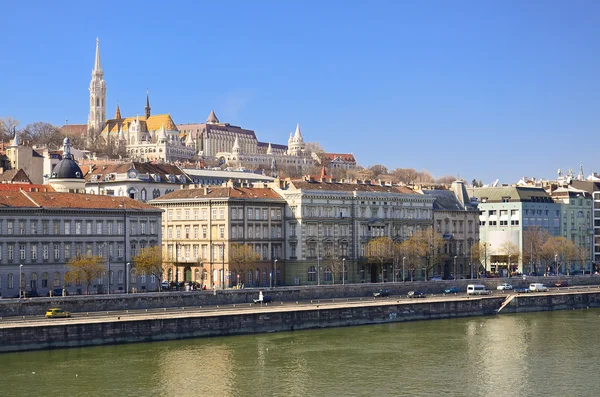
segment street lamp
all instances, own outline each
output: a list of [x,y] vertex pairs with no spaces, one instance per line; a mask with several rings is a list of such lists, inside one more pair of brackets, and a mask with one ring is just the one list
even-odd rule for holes
[[222,248],[222,288],[224,291],[225,287],[225,258],[224,254],[225,250],[225,244],[223,241]]
[[453,272],[454,280],[458,279],[457,278],[456,271],[456,263],[457,257],[455,254],[454,259],[454,274]]
[[22,270],[23,264],[20,264],[19,267],[19,299],[21,299],[23,295],[22,290]]
[[555,254],[555,261],[554,265],[555,275],[558,276],[558,267],[557,256],[559,255]]
[[277,261],[279,260],[275,259],[274,262],[274,273],[275,271],[274,278],[274,285],[276,288],[277,284]]
[[318,255],[317,258],[317,280],[319,286],[320,284],[320,255]]
[[407,258],[403,257],[402,260],[402,274],[403,282],[407,281],[406,280],[405,275],[405,259]]
[[128,295],[129,291],[129,288],[130,280],[129,276],[130,262],[127,262],[126,265],[126,292]]
[[345,284],[345,262],[346,258],[345,257],[343,258],[342,259],[343,264],[342,269],[342,282],[344,286]]

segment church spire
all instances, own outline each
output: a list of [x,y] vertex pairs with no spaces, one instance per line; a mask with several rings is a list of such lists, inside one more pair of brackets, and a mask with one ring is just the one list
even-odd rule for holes
[[118,104],[117,104],[115,116],[115,119],[119,119],[123,118],[121,116],[120,108]]
[[146,120],[150,117],[151,113],[151,108],[149,103],[149,99],[148,88],[147,90],[146,101],[145,114]]
[[207,120],[207,123],[210,124],[217,124],[219,123],[219,119],[217,118],[215,113],[214,110],[211,110],[211,112]]
[[102,72],[100,57],[99,38],[97,38],[96,41],[96,46],[95,61],[94,72]]

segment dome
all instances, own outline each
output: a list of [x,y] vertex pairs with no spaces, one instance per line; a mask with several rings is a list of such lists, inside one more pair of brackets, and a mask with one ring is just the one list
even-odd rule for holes
[[51,179],[61,179],[65,178],[74,179],[83,179],[83,174],[80,168],[76,162],[70,158],[66,158],[58,162],[54,168],[51,174]]
[[64,148],[63,151],[63,159],[57,163],[52,171],[50,179],[83,179],[83,174],[80,168],[77,163],[73,159],[73,157],[70,152],[71,143],[69,138],[65,136],[63,143]]

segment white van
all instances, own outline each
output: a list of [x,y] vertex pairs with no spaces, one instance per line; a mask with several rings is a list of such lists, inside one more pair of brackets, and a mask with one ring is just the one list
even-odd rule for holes
[[541,283],[531,283],[529,286],[529,290],[533,292],[544,292],[548,291],[548,287],[547,287]]
[[487,295],[491,293],[485,286],[486,285],[471,284],[467,286],[467,295]]

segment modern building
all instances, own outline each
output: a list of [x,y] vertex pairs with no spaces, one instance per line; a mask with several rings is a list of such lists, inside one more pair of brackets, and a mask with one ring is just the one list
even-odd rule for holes
[[19,297],[19,292],[44,296],[54,289],[66,289],[69,294],[85,292],[85,286],[77,283],[69,284],[65,282],[65,273],[69,270],[68,261],[78,255],[98,255],[105,258],[106,271],[104,276],[95,281],[91,289],[94,293],[124,292],[128,289],[156,290],[161,281],[142,274],[136,274],[134,265],[127,266],[140,248],[161,244],[161,210],[127,198],[68,193],[21,190],[17,191],[3,191],[0,200],[0,292],[3,297]]
[[443,254],[444,262],[433,269],[434,274],[447,279],[451,275],[458,278],[472,278],[478,275],[478,258],[471,258],[471,248],[479,243],[479,212],[476,201],[470,199],[463,181],[458,180],[453,182],[449,190],[434,189],[421,191],[424,195],[435,199],[433,206],[433,218],[434,230],[443,236],[445,241]]
[[[286,244],[286,285],[311,285],[350,282],[372,282],[389,281],[393,280],[391,264],[382,267],[365,263],[365,248],[370,239],[386,236],[396,240],[406,239],[418,230],[432,227],[434,198],[419,194],[406,187],[378,185],[362,182],[340,183],[323,172],[321,176],[313,177],[308,176],[301,180],[275,180],[272,189],[286,200],[285,226]],[[333,261],[342,260],[341,271],[333,278]]]
[[[561,232],[561,205],[554,202],[551,196],[541,187],[504,186],[500,187],[478,188],[472,189],[472,196],[478,199],[478,207],[481,212],[479,219],[480,240],[484,244],[484,266],[486,271],[494,273],[503,273],[509,268],[514,271],[523,272],[533,271],[530,264],[523,264],[524,242],[524,231],[529,227],[537,227],[548,232],[553,236],[559,236]],[[509,255],[515,250],[513,258]]]
[[[162,228],[163,248],[168,267],[167,280],[171,282],[198,282],[209,288],[225,288],[243,283],[249,286],[267,286],[276,284],[280,285],[284,278],[285,260],[284,245],[283,216],[285,201],[271,189],[263,188],[239,187],[230,182],[227,187],[207,187],[196,189],[181,189],[147,203],[164,211]],[[236,273],[234,264],[229,260],[233,244],[245,244],[250,246],[258,259]]]

